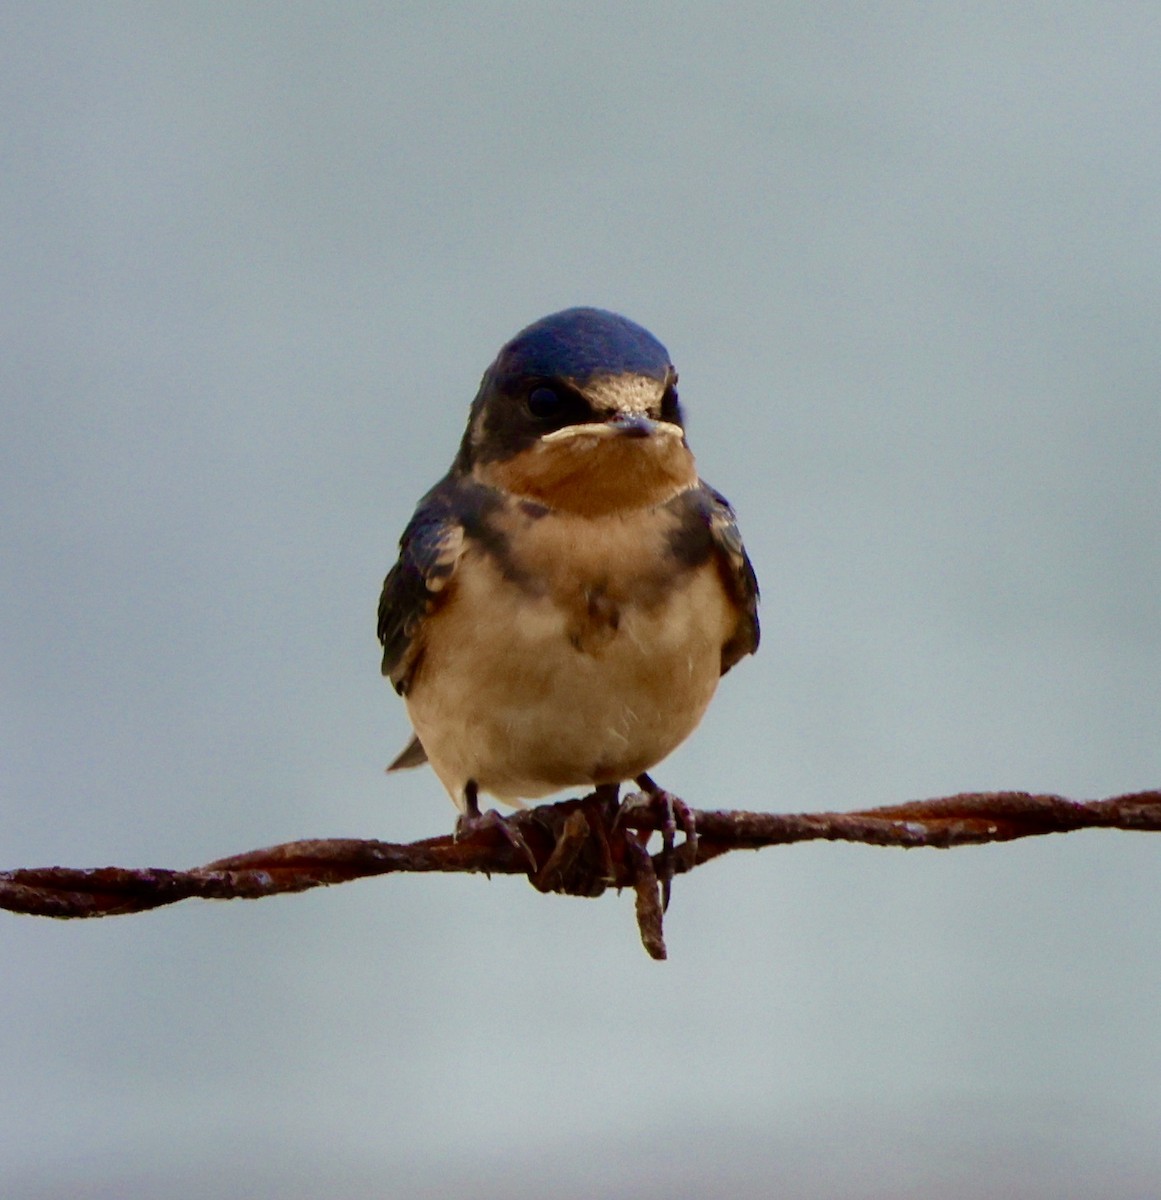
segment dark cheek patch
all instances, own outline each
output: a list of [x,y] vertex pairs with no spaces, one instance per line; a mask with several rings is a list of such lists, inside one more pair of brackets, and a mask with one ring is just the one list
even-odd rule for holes
[[536,563],[521,560],[513,548],[514,540],[519,542],[522,532],[548,515],[552,510],[534,501],[525,499],[517,501],[510,500],[495,505],[472,531],[478,547],[495,564],[505,581],[518,585],[527,595],[540,596],[545,592],[545,580]]
[[675,515],[675,524],[668,536],[668,548],[674,559],[685,569],[694,569],[707,561],[713,553],[713,539],[708,523],[695,508],[686,507]]

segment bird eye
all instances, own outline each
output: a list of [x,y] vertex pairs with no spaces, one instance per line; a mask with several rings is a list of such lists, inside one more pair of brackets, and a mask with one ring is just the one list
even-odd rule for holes
[[683,415],[676,388],[671,385],[666,390],[662,398],[661,411],[661,420],[683,426]]
[[554,389],[547,387],[537,387],[529,395],[527,399],[527,406],[529,411],[534,417],[544,420],[551,420],[563,412],[566,402],[564,398]]

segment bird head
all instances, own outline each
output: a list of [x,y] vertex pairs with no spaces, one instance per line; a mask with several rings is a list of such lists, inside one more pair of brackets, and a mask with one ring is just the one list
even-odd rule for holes
[[483,377],[453,470],[486,484],[559,510],[592,516],[657,505],[696,483],[696,467],[685,440],[682,414],[676,390],[677,375],[666,350],[648,331],[619,315],[593,308],[573,308],[545,317],[523,330],[504,346]]

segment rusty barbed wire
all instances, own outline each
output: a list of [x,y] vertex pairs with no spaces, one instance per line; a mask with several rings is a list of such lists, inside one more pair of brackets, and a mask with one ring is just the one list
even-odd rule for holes
[[1095,801],[1072,801],[1059,796],[1018,792],[971,793],[857,811],[792,814],[739,811],[689,810],[698,832],[672,849],[650,854],[646,846],[652,833],[673,829],[672,816],[643,796],[629,797],[618,811],[595,795],[522,810],[457,836],[449,835],[403,844],[357,839],[302,840],[233,855],[190,870],[105,868],[26,868],[0,872],[0,907],[17,913],[60,918],[100,917],[140,912],[188,899],[255,899],[397,872],[467,872],[526,875],[538,890],[596,897],[610,887],[634,889],[639,932],[646,950],[656,959],[665,959],[662,898],[670,875],[685,873],[728,852],[813,840],[847,841],[880,846],[947,848],[1097,828],[1161,832],[1161,791],[1143,791]]

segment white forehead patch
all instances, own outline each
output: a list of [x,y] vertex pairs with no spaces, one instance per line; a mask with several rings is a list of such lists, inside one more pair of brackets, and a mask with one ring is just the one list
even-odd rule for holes
[[583,386],[583,390],[595,410],[599,412],[647,415],[651,409],[656,410],[665,389],[665,383],[644,375],[610,375],[591,378]]

